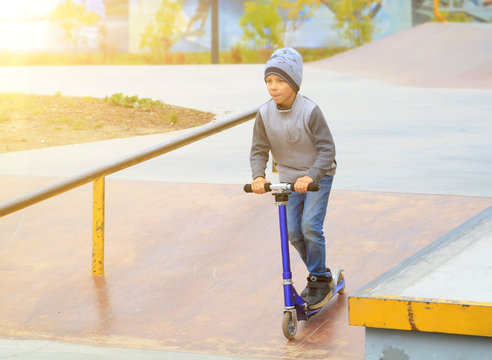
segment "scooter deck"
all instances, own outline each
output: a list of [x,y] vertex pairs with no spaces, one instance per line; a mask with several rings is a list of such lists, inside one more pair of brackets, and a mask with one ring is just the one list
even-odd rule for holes
[[[317,314],[323,307],[323,306],[317,309],[310,309],[306,302],[302,298],[297,292],[294,287],[295,304],[297,320],[307,320],[311,317]],[[335,284],[333,288],[332,294],[330,298],[327,303],[344,289],[345,285],[345,281],[341,273],[344,270],[339,268],[334,271],[333,276]]]

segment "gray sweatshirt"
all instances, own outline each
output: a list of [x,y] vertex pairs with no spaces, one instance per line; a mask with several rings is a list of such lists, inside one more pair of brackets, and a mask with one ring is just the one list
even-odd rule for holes
[[314,181],[318,181],[325,175],[334,175],[336,170],[335,149],[334,141],[326,121],[320,109],[315,103],[298,93],[291,108],[287,110],[278,109],[276,103],[272,100],[261,106],[257,114],[254,126],[250,160],[253,179],[259,176],[265,177],[265,171],[269,156],[271,150],[279,171],[279,181],[293,183],[299,178],[306,175],[311,177]]

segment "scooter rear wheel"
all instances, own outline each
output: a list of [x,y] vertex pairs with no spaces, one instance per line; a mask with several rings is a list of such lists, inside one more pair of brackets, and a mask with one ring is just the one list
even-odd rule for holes
[[283,317],[282,326],[282,330],[285,337],[290,340],[294,338],[296,334],[297,330],[297,318],[293,318],[293,313],[289,311],[285,311]]
[[[344,277],[342,273],[340,273],[337,281],[337,285],[341,283],[343,280],[344,282]],[[338,294],[343,294],[345,289],[345,283],[342,288],[338,291]]]

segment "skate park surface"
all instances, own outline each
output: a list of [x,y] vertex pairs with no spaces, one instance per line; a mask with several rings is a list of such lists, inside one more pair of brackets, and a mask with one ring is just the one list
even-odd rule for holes
[[[348,297],[378,277],[434,243],[491,206],[492,99],[491,67],[474,64],[473,56],[456,59],[455,72],[466,66],[473,75],[465,83],[443,86],[440,79],[420,84],[400,84],[384,73],[358,75],[360,64],[351,69],[332,69],[328,63],[305,64],[302,92],[321,106],[336,140],[339,166],[325,224],[328,266],[345,268],[346,294],[334,298],[316,317],[301,323],[295,340],[289,342],[283,337],[280,326],[283,307],[277,213],[272,196],[244,194],[241,186],[250,180],[248,156],[252,127],[251,121],[108,177],[106,187],[105,276],[91,276],[91,185],[86,185],[0,219],[1,239],[0,356],[27,359],[68,358],[129,359],[145,356],[151,359],[360,359],[364,357],[364,327],[348,325]],[[252,108],[268,100],[262,81],[263,65],[224,65],[212,66],[102,67],[37,67],[1,68],[0,91],[54,94],[104,96],[117,92],[157,98],[169,103],[215,112],[218,120]],[[194,130],[180,132],[6,154],[0,154],[1,186],[0,203]],[[382,40],[389,49],[404,38],[409,47],[413,35],[416,41],[444,31],[430,24]],[[429,296],[459,300],[442,278],[430,279],[423,289]],[[481,247],[459,261],[470,267],[478,266],[477,254],[491,254],[490,240]],[[294,284],[302,289],[307,274],[292,251]],[[490,286],[482,287],[480,302],[491,302]],[[485,52],[483,41],[468,51]],[[445,40],[433,51],[449,51]],[[381,46],[376,42],[365,47],[369,63],[372,45]],[[423,70],[438,74],[439,65]],[[453,268],[440,272],[432,275],[446,276]],[[483,29],[490,42],[491,26]],[[488,63],[492,63],[492,53],[488,50]],[[478,86],[468,84],[483,79]]]

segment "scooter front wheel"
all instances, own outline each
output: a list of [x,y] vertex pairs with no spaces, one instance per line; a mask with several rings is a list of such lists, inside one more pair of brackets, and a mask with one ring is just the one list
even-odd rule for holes
[[285,311],[283,317],[282,326],[282,330],[285,337],[290,340],[294,338],[296,334],[297,330],[297,317],[293,316],[293,312],[289,311]]

